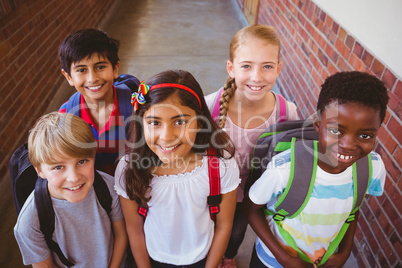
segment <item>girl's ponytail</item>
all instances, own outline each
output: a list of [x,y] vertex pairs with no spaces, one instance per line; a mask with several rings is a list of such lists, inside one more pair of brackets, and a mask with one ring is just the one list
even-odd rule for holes
[[220,128],[224,128],[226,121],[227,114],[229,105],[229,102],[237,88],[236,86],[235,79],[230,77],[229,76],[225,83],[221,97],[219,101],[220,105],[219,122],[219,124]]

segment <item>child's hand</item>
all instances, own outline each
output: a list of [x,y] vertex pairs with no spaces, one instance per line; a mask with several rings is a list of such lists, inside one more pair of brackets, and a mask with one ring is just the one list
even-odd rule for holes
[[298,257],[291,257],[290,259],[289,257],[285,264],[280,263],[284,266],[283,267],[302,268],[306,268],[317,267],[315,263],[311,263],[304,261]]
[[318,265],[314,267],[331,268],[343,267],[343,266],[346,261],[342,255],[334,253],[333,255],[329,257],[325,263],[324,265],[318,266],[322,259],[322,257],[317,258],[314,263],[316,265]]

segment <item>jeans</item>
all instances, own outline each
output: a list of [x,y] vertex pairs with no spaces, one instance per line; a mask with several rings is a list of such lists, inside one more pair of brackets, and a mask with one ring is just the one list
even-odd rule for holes
[[237,202],[232,230],[228,245],[228,246],[225,253],[225,257],[230,259],[234,258],[237,254],[239,248],[244,239],[245,234],[247,229],[248,222],[246,217],[242,209],[242,204],[241,202]]
[[152,268],[205,268],[206,262],[206,258],[202,259],[204,260],[199,261],[196,263],[188,265],[177,265],[162,263],[156,261],[152,259],[151,260],[151,264]]

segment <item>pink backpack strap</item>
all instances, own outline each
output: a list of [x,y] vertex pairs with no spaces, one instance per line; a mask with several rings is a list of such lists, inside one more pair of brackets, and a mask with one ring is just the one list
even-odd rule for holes
[[277,110],[276,109],[277,123],[287,121],[287,106],[286,101],[282,96],[278,94],[273,92],[275,96],[276,100],[276,104]]
[[223,86],[218,92],[215,97],[212,107],[213,108],[212,111],[211,115],[214,121],[218,122],[219,115],[220,109],[220,105],[219,101],[221,97],[223,90]]
[[219,205],[222,199],[221,190],[221,186],[219,166],[219,160],[214,149],[210,147],[207,152],[208,156],[208,170],[209,178],[210,194],[207,199],[207,202],[209,206],[211,220],[215,221],[216,215],[219,211]]

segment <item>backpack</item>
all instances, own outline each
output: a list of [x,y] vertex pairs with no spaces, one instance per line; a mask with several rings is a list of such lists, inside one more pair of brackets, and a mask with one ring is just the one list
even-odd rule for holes
[[[220,174],[219,165],[219,159],[216,155],[216,150],[210,147],[208,150],[208,170],[209,178],[210,194],[207,198],[207,203],[209,207],[210,217],[215,223],[216,218],[216,214],[218,214],[220,210],[219,209],[219,205],[222,199],[221,190]],[[141,205],[138,209],[137,213],[143,217],[146,218],[149,209],[145,206]]]
[[[288,112],[287,103],[285,99],[280,95],[276,93],[271,91],[274,95],[276,100],[276,107],[280,107],[276,109],[276,113],[277,123],[283,122],[288,120]],[[220,102],[219,101],[223,92],[223,86],[217,93],[211,106],[209,107],[210,109],[213,120],[219,123]]]
[[[287,231],[283,229],[281,223],[286,217],[293,218],[297,216],[305,207],[313,190],[318,158],[317,146],[318,148],[318,133],[315,132],[312,120],[298,120],[296,121],[289,121],[273,125],[267,128],[264,133],[260,136],[254,150],[251,169],[247,184],[249,188],[253,182],[260,177],[267,167],[273,156],[288,149],[291,149],[291,170],[289,179],[286,187],[282,195],[277,201],[275,205],[276,214],[272,214],[272,212],[265,210],[266,215],[271,215],[275,222],[281,235],[288,244],[297,251],[301,259],[311,263],[311,260],[297,247],[293,238]],[[334,253],[351,223],[356,219],[356,213],[362,204],[369,185],[372,174],[372,165],[370,154],[365,157],[357,161],[352,165],[353,171],[353,180],[354,196],[353,207],[351,212],[338,234],[330,244],[319,265],[323,265],[330,256]]]
[[[19,214],[26,200],[35,188],[35,203],[40,224],[40,229],[44,236],[49,249],[56,253],[62,263],[67,266],[70,267],[75,264],[71,262],[63,255],[59,246],[52,238],[55,226],[55,216],[50,195],[48,189],[46,180],[39,177],[29,160],[28,153],[28,145],[25,143],[14,152],[10,160],[9,168],[12,192],[17,214]],[[112,203],[112,199],[107,185],[99,173],[95,171],[95,177],[93,186],[99,202],[109,215],[110,215]]]

